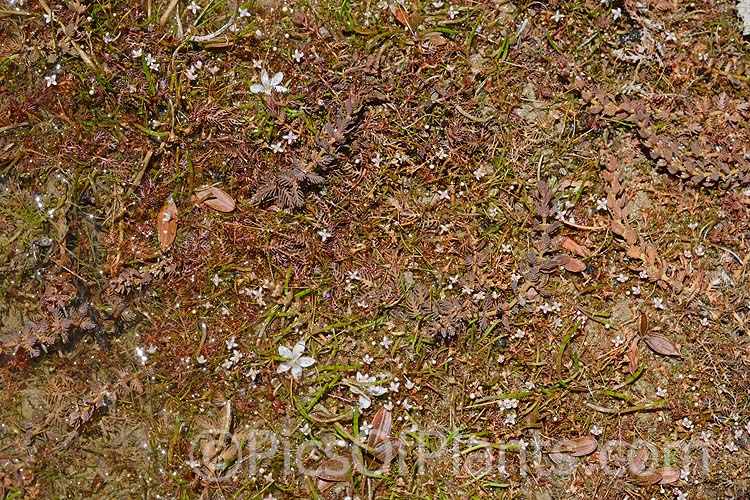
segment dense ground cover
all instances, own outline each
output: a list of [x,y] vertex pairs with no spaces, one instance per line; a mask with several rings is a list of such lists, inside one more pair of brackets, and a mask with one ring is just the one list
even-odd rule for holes
[[0,11],[0,311],[0,498],[748,498],[750,449],[748,307],[750,173],[747,39],[734,2],[631,1],[467,2],[232,2],[7,1]]

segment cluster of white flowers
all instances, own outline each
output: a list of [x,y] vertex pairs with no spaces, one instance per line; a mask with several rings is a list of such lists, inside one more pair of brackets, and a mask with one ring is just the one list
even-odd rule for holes
[[545,314],[548,314],[554,312],[559,313],[561,309],[562,305],[560,302],[555,301],[551,305],[547,302],[546,302],[538,307],[538,310]]
[[362,409],[366,409],[370,407],[372,402],[371,397],[377,397],[387,393],[388,389],[382,385],[385,381],[386,377],[382,375],[379,378],[373,375],[362,374],[361,372],[357,372],[354,381],[349,381],[348,384],[351,392],[359,397],[358,406]]

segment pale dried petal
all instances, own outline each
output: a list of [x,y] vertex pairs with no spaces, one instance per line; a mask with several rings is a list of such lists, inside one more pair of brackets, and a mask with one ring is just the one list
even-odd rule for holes
[[662,355],[680,357],[681,354],[676,344],[661,334],[654,333],[642,337],[648,346],[655,352]]

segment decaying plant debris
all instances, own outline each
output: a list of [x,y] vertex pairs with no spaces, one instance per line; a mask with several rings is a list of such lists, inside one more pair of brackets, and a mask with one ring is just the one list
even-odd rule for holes
[[746,498],[750,489],[748,278],[750,215],[747,2],[610,1],[382,2],[267,1],[37,2],[6,0],[0,11],[0,404],[0,498],[678,498]]

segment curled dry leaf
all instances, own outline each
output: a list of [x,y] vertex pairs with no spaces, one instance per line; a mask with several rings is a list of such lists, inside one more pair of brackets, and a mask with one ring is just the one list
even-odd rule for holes
[[220,212],[230,212],[234,210],[236,205],[234,199],[221,189],[215,186],[203,186],[195,189],[195,195],[197,199],[197,204],[206,206]]
[[598,443],[596,439],[590,436],[586,436],[564,441],[560,444],[560,452],[564,452],[576,457],[588,455],[592,453],[596,450]]
[[159,213],[157,222],[158,238],[162,252],[167,251],[172,245],[176,237],[177,225],[177,208],[172,196],[170,195],[163,205]]
[[662,355],[669,356],[680,357],[681,354],[676,344],[662,335],[654,333],[642,337],[648,346],[655,352]]

